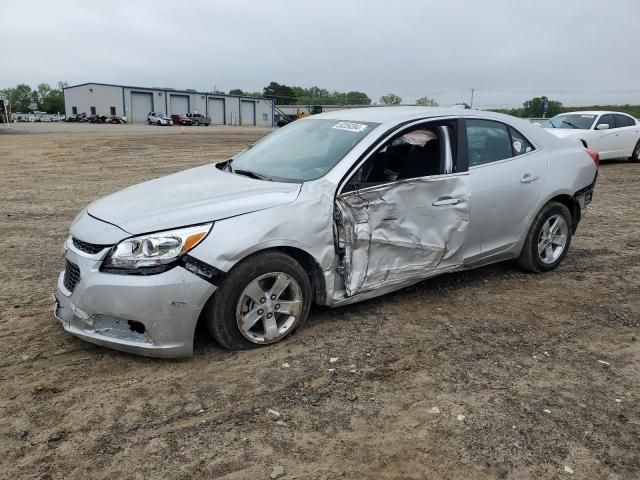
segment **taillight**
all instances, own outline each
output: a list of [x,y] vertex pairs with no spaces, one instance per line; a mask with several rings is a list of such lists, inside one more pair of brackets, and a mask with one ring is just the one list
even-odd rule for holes
[[587,153],[590,155],[594,162],[597,168],[598,167],[599,167],[600,160],[599,153],[589,148],[586,148]]

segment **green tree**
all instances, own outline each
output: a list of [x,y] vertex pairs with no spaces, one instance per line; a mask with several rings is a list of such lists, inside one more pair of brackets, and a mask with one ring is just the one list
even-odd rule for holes
[[548,111],[546,115],[548,118],[562,112],[563,107],[561,101],[550,100],[545,96],[541,97],[538,97],[528,100],[523,103],[523,110],[522,114],[524,117],[535,118],[543,116],[543,106],[545,101],[548,101]]
[[39,107],[42,108],[42,106],[45,102],[47,98],[51,93],[52,89],[50,85],[46,83],[42,83],[37,86],[37,88],[34,93],[36,94]]
[[346,105],[371,105],[371,100],[365,93],[358,91],[351,91],[346,94]]
[[387,105],[398,105],[402,102],[402,98],[392,93],[390,93],[381,97],[380,98],[380,102]]
[[434,99],[433,99],[426,96],[417,99],[416,102],[417,105],[429,106],[430,107],[435,107],[439,106],[439,103]]
[[231,89],[229,92],[230,95],[244,95],[244,93],[241,89],[237,88],[235,89]]
[[37,95],[32,91],[30,86],[25,84],[20,84],[13,88],[9,88],[5,90],[5,94],[13,112],[20,112],[27,113],[31,104],[37,101]]
[[263,88],[263,95],[267,97],[275,97],[275,103],[278,104],[289,105],[294,104],[295,98],[293,90],[291,87],[283,84],[282,85],[272,81],[269,85]]

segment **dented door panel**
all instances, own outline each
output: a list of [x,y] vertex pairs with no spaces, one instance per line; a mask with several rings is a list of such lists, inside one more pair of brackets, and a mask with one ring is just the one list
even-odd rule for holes
[[434,269],[462,264],[462,249],[469,221],[468,174],[458,174],[419,178],[358,190],[340,195],[336,201],[340,217],[337,221],[338,242],[343,248],[343,275],[347,295],[350,296],[385,286],[430,276]]

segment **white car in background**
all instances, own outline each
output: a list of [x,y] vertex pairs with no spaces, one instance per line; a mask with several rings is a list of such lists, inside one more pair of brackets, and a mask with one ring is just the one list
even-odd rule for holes
[[149,125],[155,124],[159,126],[166,125],[164,126],[169,126],[173,125],[172,119],[168,116],[162,113],[158,112],[149,112],[147,119]]
[[601,159],[628,158],[633,162],[640,162],[640,122],[626,113],[606,111],[584,111],[582,112],[571,112],[560,114],[552,118],[543,126],[558,137],[575,139],[581,141],[585,146],[598,152]]

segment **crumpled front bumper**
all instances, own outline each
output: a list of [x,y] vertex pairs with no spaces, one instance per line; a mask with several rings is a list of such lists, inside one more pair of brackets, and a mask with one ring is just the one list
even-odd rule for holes
[[206,302],[216,289],[214,285],[179,266],[166,272],[154,275],[123,275],[99,272],[99,268],[108,248],[93,256],[77,250],[69,239],[65,245],[66,260],[78,266],[81,278],[71,292],[66,288],[64,282],[64,271],[59,275],[55,297],[54,314],[66,331],[88,342],[136,354],[157,357],[182,357],[192,355],[194,333],[200,313]]

